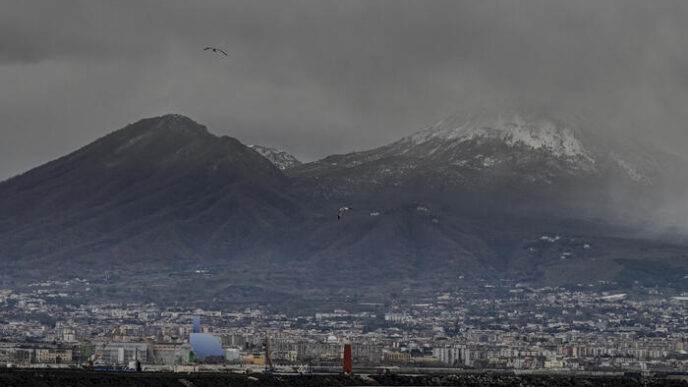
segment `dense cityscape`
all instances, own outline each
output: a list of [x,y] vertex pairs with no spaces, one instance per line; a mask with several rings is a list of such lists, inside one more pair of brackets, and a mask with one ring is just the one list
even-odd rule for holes
[[[62,282],[51,281],[29,284],[25,291],[0,290],[0,364],[9,367],[53,367],[76,368],[92,360],[95,367],[122,368],[137,360],[144,370],[214,369],[261,370],[270,367],[283,372],[309,372],[313,369],[336,370],[341,367],[344,344],[351,344],[354,367],[383,370],[424,367],[475,370],[528,370],[649,373],[688,370],[688,354],[686,350],[688,297],[667,295],[654,288],[638,287],[628,294],[610,291],[555,288],[534,288],[520,284],[484,284],[481,292],[455,291],[417,297],[411,294],[384,302],[360,302],[343,307],[296,315],[272,311],[258,305],[212,310],[130,303],[78,303],[70,301],[74,294],[88,292],[93,285],[83,278]],[[208,352],[189,339],[195,319],[200,320],[200,333],[216,341],[221,352]]]
[[0,23],[0,387],[180,387],[489,386],[493,387],[688,386],[688,1],[415,0],[232,0],[62,1],[2,1]]

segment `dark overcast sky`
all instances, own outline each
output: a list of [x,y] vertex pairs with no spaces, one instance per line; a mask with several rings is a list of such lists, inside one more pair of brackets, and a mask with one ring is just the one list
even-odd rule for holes
[[[217,134],[228,134],[244,141],[282,148],[305,160],[381,145],[417,130],[452,113],[500,101],[527,100],[529,104],[553,105],[593,117],[597,128],[622,136],[645,136],[680,152],[688,141],[688,1],[554,1],[353,1],[169,1],[56,1],[0,0],[0,180],[73,150],[113,130],[144,117],[174,112],[188,115]],[[228,59],[201,52],[207,44],[228,49]]]

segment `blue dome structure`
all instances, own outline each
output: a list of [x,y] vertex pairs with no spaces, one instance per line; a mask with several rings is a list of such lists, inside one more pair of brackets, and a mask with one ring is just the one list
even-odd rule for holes
[[223,356],[223,351],[219,341],[216,337],[210,334],[206,333],[191,333],[189,340],[194,352],[196,357],[200,358],[208,356]]

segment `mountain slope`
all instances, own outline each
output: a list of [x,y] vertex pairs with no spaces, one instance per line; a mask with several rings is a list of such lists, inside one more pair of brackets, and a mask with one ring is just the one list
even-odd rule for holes
[[18,259],[46,263],[71,262],[92,263],[149,261],[208,259],[226,255],[228,250],[238,253],[251,247],[249,240],[281,226],[300,216],[300,206],[282,193],[288,182],[282,173],[267,160],[232,138],[215,136],[207,132],[206,128],[183,116],[168,115],[140,121],[104,137],[77,151],[0,184],[0,259],[6,262]]
[[[652,187],[670,180],[682,166],[678,161],[660,152],[650,151],[638,145],[613,143],[598,137],[577,122],[569,123],[541,116],[514,114],[495,115],[482,114],[449,118],[421,131],[390,144],[368,151],[326,157],[321,160],[292,168],[287,172],[292,177],[317,186],[328,195],[344,196],[373,191],[433,192],[489,202],[514,207],[514,201],[536,202],[555,208],[571,205],[579,209],[581,203],[603,200],[602,207],[609,205],[617,191],[630,191],[641,195],[652,191]],[[590,210],[598,211],[600,206]]]
[[[326,235],[327,225],[314,232],[313,238],[329,240],[316,255],[322,265],[333,265],[337,262],[357,262],[364,267],[366,260],[374,260],[382,266],[366,265],[374,272],[381,267],[403,279],[402,273],[428,273],[436,281],[466,273],[481,277],[490,276],[550,281],[558,284],[569,281],[614,280],[629,262],[662,262],[680,273],[686,272],[681,245],[670,243],[648,232],[646,222],[663,198],[661,188],[681,174],[682,163],[673,157],[630,142],[612,142],[595,135],[593,130],[576,121],[563,121],[544,116],[515,113],[492,115],[480,114],[450,118],[391,144],[367,151],[332,156],[285,171],[302,189],[302,193],[329,204],[332,209],[344,204],[355,208],[344,216],[346,224]],[[539,241],[555,236],[559,238],[553,243]],[[583,250],[585,243],[595,247]]]
[[[370,292],[377,295],[407,287],[434,291],[454,287],[459,277],[473,282],[501,280],[562,284],[637,280],[676,284],[688,270],[684,245],[653,237],[629,220],[652,207],[652,189],[673,174],[678,164],[672,158],[639,146],[604,142],[579,125],[538,116],[516,115],[455,117],[383,147],[281,169],[261,154],[263,149],[249,148],[233,138],[212,136],[206,128],[179,114],[140,120],[74,152],[0,184],[0,263],[4,265],[0,281],[24,281],[26,277],[41,278],[84,276],[101,279],[106,271],[122,281],[112,287],[137,286],[149,295],[235,300],[233,290],[241,290],[240,299],[258,300],[280,294],[287,298],[309,294]],[[639,274],[645,264],[665,268],[643,277]],[[352,207],[338,221],[337,210],[344,206]],[[620,214],[617,207],[630,208],[629,215]],[[208,276],[194,277],[198,267]],[[150,289],[152,276],[159,293]]]
[[325,176],[346,174],[347,170],[360,177],[360,171],[365,167],[371,167],[373,175],[366,175],[366,184],[399,184],[416,170],[440,167],[437,173],[455,177],[444,184],[461,183],[463,175],[470,176],[474,172],[500,179],[514,174],[533,182],[552,183],[552,178],[563,177],[601,176],[612,172],[636,182],[648,181],[658,173],[661,167],[658,163],[666,160],[655,160],[650,154],[636,154],[636,150],[614,147],[589,133],[585,134],[576,125],[543,117],[514,114],[502,116],[472,116],[452,117],[441,121],[428,128],[388,145],[368,151],[330,157],[295,169],[291,174],[295,176]]
[[302,162],[292,155],[284,151],[268,147],[257,145],[249,145],[249,147],[257,152],[272,162],[275,166],[281,170],[283,170],[302,164]]

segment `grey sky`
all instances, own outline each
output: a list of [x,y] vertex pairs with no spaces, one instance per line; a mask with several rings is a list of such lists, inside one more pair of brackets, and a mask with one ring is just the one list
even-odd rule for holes
[[[551,104],[591,116],[599,129],[622,136],[645,136],[680,152],[688,143],[688,1],[395,1],[284,1],[54,1],[0,0],[0,180],[73,150],[109,132],[141,118],[171,112],[183,113],[208,126],[213,133],[233,135],[242,141],[283,148],[304,160],[381,145],[417,130],[456,111],[499,101],[526,100],[534,104]],[[230,57],[219,57],[201,51],[208,44],[228,49]]]

